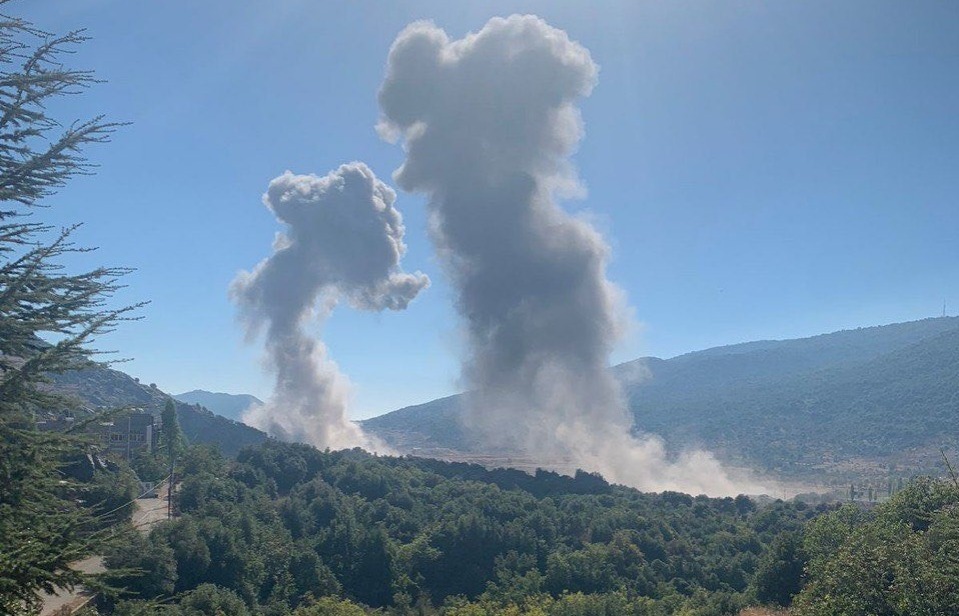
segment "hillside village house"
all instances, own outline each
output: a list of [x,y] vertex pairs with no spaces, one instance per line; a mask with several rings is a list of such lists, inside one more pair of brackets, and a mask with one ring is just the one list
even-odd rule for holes
[[[156,419],[151,413],[135,412],[116,417],[109,421],[91,424],[86,428],[85,432],[98,435],[105,452],[121,456],[128,460],[133,458],[140,453],[151,453],[156,446],[159,430]],[[61,431],[68,429],[74,422],[74,418],[56,418],[38,422],[38,428],[42,430]]]

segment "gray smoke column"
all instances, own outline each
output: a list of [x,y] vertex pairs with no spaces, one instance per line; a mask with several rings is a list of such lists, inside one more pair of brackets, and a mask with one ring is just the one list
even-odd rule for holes
[[609,479],[648,490],[677,489],[697,493],[728,494],[755,487],[733,482],[710,454],[694,451],[669,460],[660,439],[630,436],[632,424],[619,386],[608,370],[609,355],[629,323],[624,294],[605,277],[610,247],[589,223],[562,210],[556,198],[576,194],[580,186],[569,158],[584,132],[576,102],[594,89],[598,70],[587,50],[535,16],[492,18],[479,32],[454,41],[428,21],[411,24],[398,36],[391,49],[379,98],[382,114],[379,129],[384,138],[403,141],[407,158],[394,177],[403,189],[425,193],[429,199],[432,236],[458,294],[458,309],[469,331],[463,376],[471,393],[466,422],[491,445],[524,450],[547,460],[571,460],[585,468],[602,472]]
[[356,162],[344,165],[323,177],[287,172],[271,181],[262,201],[287,229],[274,237],[273,254],[259,263],[252,272],[241,272],[231,285],[231,297],[238,306],[249,339],[264,334],[267,363],[275,374],[275,393],[265,405],[252,409],[244,417],[244,421],[282,439],[301,441],[323,448],[362,447],[381,451],[383,447],[366,436],[347,416],[350,391],[349,381],[328,357],[324,344],[306,333],[305,326],[311,321],[322,322],[341,300],[360,310],[402,310],[430,282],[425,275],[403,273],[399,262],[405,251],[403,218],[394,206],[395,192],[377,178],[365,164]]

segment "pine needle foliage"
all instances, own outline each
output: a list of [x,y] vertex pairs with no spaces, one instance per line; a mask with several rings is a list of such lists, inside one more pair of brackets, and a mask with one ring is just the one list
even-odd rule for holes
[[97,81],[91,72],[69,68],[62,61],[87,39],[81,30],[58,36],[40,30],[22,19],[0,14],[0,614],[30,614],[39,608],[38,592],[59,587],[69,589],[85,580],[70,564],[99,552],[110,533],[85,499],[84,486],[63,473],[65,461],[87,453],[89,445],[77,435],[36,430],[37,414],[69,410],[72,402],[47,388],[47,375],[103,362],[90,343],[129,318],[140,304],[115,308],[110,304],[128,268],[102,267],[79,273],[68,273],[63,262],[71,254],[89,251],[71,240],[78,226],[59,229],[37,220],[51,197],[73,177],[92,173],[94,166],[83,157],[86,146],[104,142],[119,125],[99,117],[63,124],[47,112],[50,102],[60,97],[79,94]]

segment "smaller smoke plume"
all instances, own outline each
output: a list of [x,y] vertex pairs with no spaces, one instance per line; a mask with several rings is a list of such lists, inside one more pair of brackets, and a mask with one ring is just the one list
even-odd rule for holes
[[341,300],[360,310],[402,310],[430,281],[422,273],[403,273],[399,263],[405,251],[403,218],[394,206],[395,192],[377,178],[363,162],[345,164],[324,177],[286,173],[272,180],[262,201],[287,228],[276,235],[272,255],[260,262],[252,272],[241,272],[231,284],[230,294],[239,309],[249,339],[264,333],[267,364],[276,376],[274,394],[265,405],[253,408],[244,415],[244,421],[284,440],[293,440],[336,449],[356,446],[383,450],[347,418],[351,384],[329,357],[324,343],[306,334],[305,327],[310,320],[322,322]]

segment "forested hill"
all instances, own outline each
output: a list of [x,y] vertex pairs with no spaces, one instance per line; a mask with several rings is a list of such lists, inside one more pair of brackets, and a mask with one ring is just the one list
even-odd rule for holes
[[[89,410],[97,410],[133,406],[158,416],[169,396],[152,384],[146,386],[123,372],[102,367],[51,375],[53,389],[62,393],[77,397]],[[259,443],[266,439],[266,434],[251,427],[215,414],[201,406],[175,401],[177,416],[185,437],[189,443],[218,445],[224,454],[233,456],[244,446]]]
[[[468,616],[521,613],[508,604],[528,605],[522,614],[626,614],[658,616],[669,614],[733,614],[751,601],[756,572],[768,569],[775,555],[769,548],[785,533],[793,533],[826,508],[779,502],[761,506],[745,497],[717,499],[675,493],[643,494],[582,472],[571,478],[542,471],[533,476],[514,470],[489,471],[478,466],[423,459],[376,457],[359,450],[332,452],[273,441],[243,451],[232,463],[197,447],[184,455],[177,506],[181,516],[132,545],[123,544],[107,557],[108,565],[123,572],[143,570],[143,577],[112,580],[133,598],[148,599],[176,594],[190,607],[195,601],[220,602],[220,612],[184,609],[173,614],[290,614],[316,615],[373,613],[345,601],[387,608],[386,615],[437,614]],[[159,614],[127,603],[118,614]]]
[[[911,343],[900,337],[901,345],[861,345],[857,355],[830,343],[819,362],[810,361],[806,348],[791,354],[788,349],[763,350],[743,357],[744,362],[735,362],[736,355],[697,358],[688,356],[653,367],[650,382],[628,388],[629,401],[639,426],[663,435],[676,444],[702,442],[731,456],[738,455],[772,468],[795,473],[816,473],[834,467],[862,473],[879,470],[880,465],[890,464],[904,471],[931,469],[939,464],[939,447],[956,447],[956,422],[959,418],[959,329],[955,319],[938,321],[954,325],[946,331],[918,330],[924,337]],[[768,364],[792,365],[791,371],[775,372]]]
[[[669,359],[643,358],[612,369],[621,378],[638,427],[664,436],[673,446],[700,445],[719,451],[720,456],[794,476],[815,476],[824,472],[877,473],[898,469],[906,472],[937,467],[940,446],[955,447],[959,417],[959,317],[949,317],[843,331],[797,340],[753,342],[709,349]],[[459,395],[389,413],[365,422],[364,428],[399,446],[444,447],[467,451],[477,447],[460,428]]]

